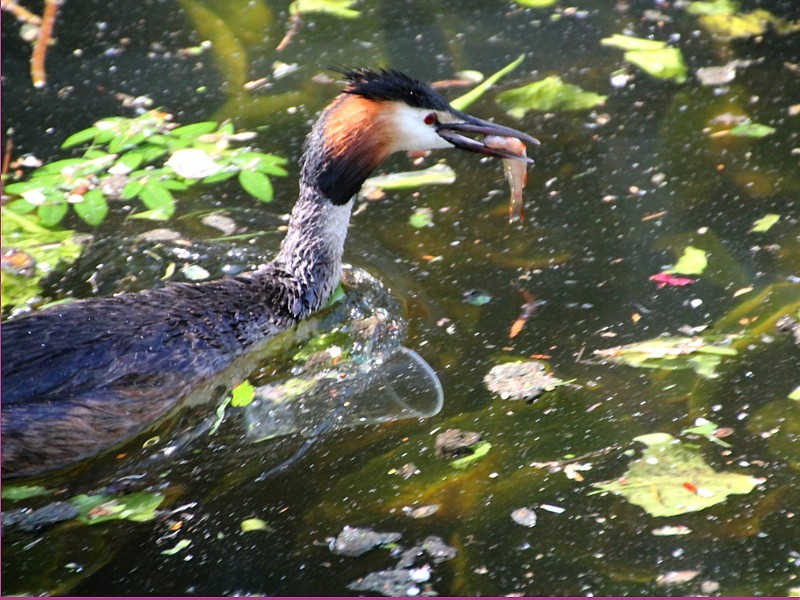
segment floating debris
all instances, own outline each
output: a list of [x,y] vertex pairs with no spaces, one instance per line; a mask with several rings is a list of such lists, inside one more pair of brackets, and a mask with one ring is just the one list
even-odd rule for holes
[[474,452],[472,446],[478,444],[482,439],[482,434],[475,432],[462,431],[458,429],[450,429],[436,436],[435,449],[436,456],[449,458],[469,455]]
[[393,469],[390,474],[398,475],[404,479],[408,479],[412,476],[421,472],[419,468],[415,464],[411,463],[407,463],[398,469]]
[[667,285],[680,287],[696,283],[696,280],[684,277],[678,277],[666,272],[650,275],[649,280],[656,282],[658,285],[659,290]]
[[27,532],[35,532],[60,522],[74,519],[80,515],[79,509],[71,502],[54,502],[35,510],[25,509],[5,510],[2,514],[2,524],[4,532],[16,530]]
[[415,563],[426,554],[435,565],[454,558],[457,554],[456,549],[447,545],[439,536],[428,536],[422,543],[402,552],[400,559],[394,568],[371,573],[348,584],[348,589],[356,591],[371,591],[387,596],[413,596],[422,595],[427,596],[438,595],[428,584],[421,589],[418,584],[425,583],[430,580],[432,568],[427,564],[414,568]]
[[778,331],[785,332],[791,332],[793,336],[795,345],[800,346],[800,323],[797,319],[790,315],[785,315],[777,320],[775,326]]
[[728,84],[736,78],[736,67],[735,63],[730,63],[720,66],[716,66],[702,67],[697,70],[696,76],[703,86],[720,86]]
[[691,528],[681,525],[676,526],[666,526],[654,529],[651,533],[656,536],[669,536],[686,535],[692,532]]
[[[355,591],[375,592],[388,597],[416,596],[420,595],[421,591],[413,575],[419,569],[391,569],[371,573],[348,584],[346,588]],[[432,590],[424,595],[433,593]]]
[[465,292],[462,297],[464,302],[473,306],[482,306],[491,302],[492,298],[489,294],[481,290],[470,290]]
[[520,525],[527,527],[534,527],[537,522],[537,517],[535,512],[531,509],[523,507],[515,510],[511,513],[512,520]]
[[226,236],[233,235],[237,229],[237,224],[233,219],[225,215],[218,213],[212,213],[202,217],[201,222],[207,226],[219,230]]
[[667,586],[678,585],[689,582],[698,576],[700,571],[694,570],[681,570],[677,571],[669,571],[659,575],[656,580],[657,585],[666,587]]
[[383,533],[374,531],[368,528],[362,528],[345,526],[340,534],[335,538],[329,538],[329,549],[335,554],[344,556],[355,557],[359,556],[378,546],[385,545],[397,541],[402,537],[400,533],[392,532]]
[[434,514],[439,510],[440,506],[439,504],[433,504],[415,508],[417,509],[408,509],[409,516],[416,519],[420,519],[428,517]]
[[562,380],[548,373],[548,369],[545,363],[533,360],[507,363],[494,366],[484,378],[484,382],[489,390],[497,394],[503,399],[525,399],[532,400],[543,393],[563,384]]
[[428,536],[423,541],[421,547],[430,558],[436,564],[455,558],[457,555],[457,551],[454,547],[447,545],[439,536]]
[[139,234],[135,239],[150,242],[164,242],[175,241],[181,239],[182,235],[178,232],[174,230],[166,228],[156,228]]
[[216,174],[223,168],[218,163],[203,150],[192,148],[186,148],[175,151],[165,163],[165,167],[169,167],[177,174],[182,177],[189,179],[198,179],[208,177]]
[[192,281],[200,281],[210,278],[210,273],[206,269],[199,265],[191,264],[192,265],[187,265],[181,268],[181,273],[188,279]]

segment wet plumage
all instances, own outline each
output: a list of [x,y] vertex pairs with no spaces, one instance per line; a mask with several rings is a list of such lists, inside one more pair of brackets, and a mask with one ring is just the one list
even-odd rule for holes
[[515,136],[531,141],[527,135],[453,111],[437,92],[396,71],[348,71],[346,89],[324,110],[308,137],[301,162],[300,193],[291,216],[288,232],[275,259],[257,270],[241,276],[200,284],[173,284],[160,289],[66,303],[2,324],[2,465],[4,477],[31,474],[68,464],[124,441],[169,413],[189,392],[224,369],[251,347],[300,321],[323,306],[338,282],[346,233],[355,194],[378,163],[395,151],[455,147],[502,157],[508,156],[460,133]]

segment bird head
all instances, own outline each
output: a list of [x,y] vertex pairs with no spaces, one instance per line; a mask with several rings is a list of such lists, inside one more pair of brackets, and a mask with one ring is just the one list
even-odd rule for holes
[[381,70],[360,69],[343,71],[346,81],[345,89],[324,112],[308,141],[307,160],[312,160],[319,186],[329,199],[336,204],[344,204],[356,193],[365,179],[380,162],[394,152],[455,148],[501,158],[516,158],[531,162],[528,158],[504,149],[490,147],[474,136],[495,136],[512,137],[531,144],[539,144],[538,140],[522,132],[468,115],[452,107],[441,94],[424,84],[396,70]]

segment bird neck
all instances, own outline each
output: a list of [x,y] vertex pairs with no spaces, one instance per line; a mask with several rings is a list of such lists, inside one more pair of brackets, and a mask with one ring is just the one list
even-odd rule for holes
[[339,281],[344,245],[355,196],[366,179],[387,153],[378,142],[382,137],[378,134],[379,119],[375,118],[372,103],[349,95],[341,95],[323,112],[307,138],[301,163],[300,192],[289,221],[288,230],[273,264],[291,277],[301,299],[303,317],[321,308],[329,298]]
[[341,206],[334,204],[315,188],[301,185],[300,196],[292,211],[287,233],[281,244],[280,251],[272,263],[289,276],[288,284],[292,291],[293,303],[300,302],[289,309],[299,318],[304,318],[324,306],[339,281],[343,251],[353,203],[352,199]]

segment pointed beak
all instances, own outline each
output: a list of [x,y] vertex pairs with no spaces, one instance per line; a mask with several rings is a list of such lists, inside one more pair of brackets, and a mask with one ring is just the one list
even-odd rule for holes
[[511,128],[486,121],[467,115],[458,113],[459,121],[438,124],[437,131],[439,136],[457,148],[490,156],[508,159],[520,159],[532,163],[532,159],[514,153],[505,149],[488,147],[482,140],[477,140],[462,134],[490,136],[512,137],[529,144],[539,145],[540,141],[529,135]]

